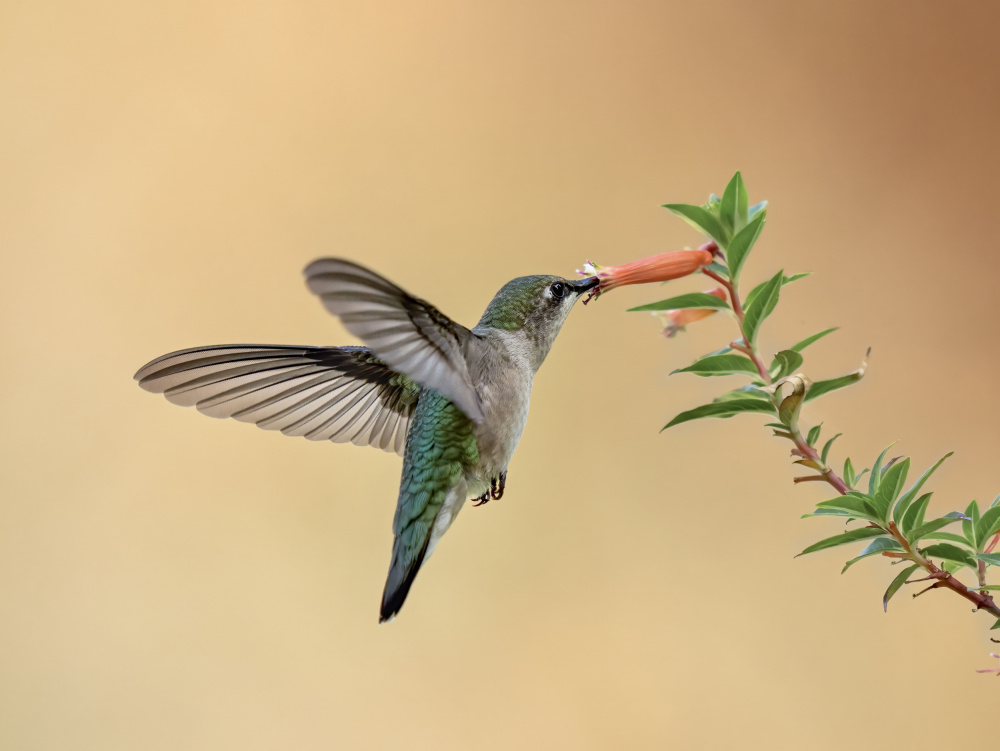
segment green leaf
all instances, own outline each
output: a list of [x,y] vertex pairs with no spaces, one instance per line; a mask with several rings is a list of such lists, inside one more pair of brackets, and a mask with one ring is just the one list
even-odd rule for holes
[[839,329],[838,327],[834,327],[808,337],[805,339],[792,346],[791,349],[797,352],[800,352],[813,343],[833,332]]
[[842,433],[838,433],[827,441],[822,450],[821,455],[821,461],[826,465],[829,453],[829,452],[835,440],[842,435]]
[[880,521],[876,511],[869,498],[863,494],[854,491],[817,504],[817,508],[842,510],[856,517],[875,522]]
[[856,479],[853,465],[849,457],[845,459],[844,469],[843,473],[845,482],[849,487],[853,487]]
[[1000,619],[998,619],[996,623],[992,626],[990,630],[993,630],[1000,629]]
[[760,202],[749,208],[748,213],[748,218],[751,219],[758,213],[762,211],[767,207],[768,201],[765,200]]
[[900,498],[893,511],[893,520],[898,524],[905,514],[910,505],[928,479],[940,466],[946,459],[953,455],[954,452],[950,452],[945,455],[922,475],[914,485]]
[[748,193],[739,171],[737,171],[727,186],[723,194],[720,210],[720,216],[724,224],[731,230],[737,231],[747,223],[748,207]]
[[904,533],[907,540],[911,545],[915,544],[927,535],[940,529],[958,520],[956,517],[942,517],[921,524],[907,533]]
[[883,521],[887,519],[889,510],[896,499],[902,491],[910,465],[910,459],[908,458],[895,464],[883,473],[874,497],[875,505]]
[[807,437],[807,444],[811,446],[815,445],[821,435],[822,423],[820,423],[809,430]]
[[966,546],[969,546],[969,541],[964,537],[956,534],[940,531],[925,534],[922,539],[941,540],[951,542]]
[[770,396],[752,385],[748,385],[723,394],[713,399],[713,403],[750,398],[757,399],[772,405]]
[[905,534],[910,530],[916,529],[924,524],[924,515],[933,493],[926,493],[913,502],[902,517],[899,527]]
[[[744,309],[748,308],[751,303],[772,280],[768,280],[755,286],[745,297],[743,304]],[[782,276],[782,286],[783,286],[808,276],[812,273],[810,271],[789,276]]]
[[883,607],[886,612],[887,606],[889,601],[902,586],[913,572],[920,568],[919,564],[913,564],[902,571],[892,580],[883,597]]
[[703,376],[721,376],[742,373],[750,373],[756,376],[758,372],[753,362],[746,356],[739,354],[723,354],[705,357],[686,367],[675,370],[670,374],[681,373],[691,373]]
[[929,546],[922,550],[922,554],[926,556],[939,558],[943,560],[950,561],[972,568],[976,568],[976,562],[972,555],[968,552],[954,545],[942,542]]
[[726,247],[729,237],[718,217],[704,207],[686,204],[667,204],[663,206],[682,218],[697,229],[712,238],[721,246]]
[[793,373],[803,364],[803,356],[797,352],[790,350],[782,350],[777,353],[769,369],[775,380],[785,377]]
[[799,554],[799,556],[825,549],[838,546],[865,539],[888,535],[885,530],[878,528],[865,527],[856,529],[820,541],[808,547]]
[[745,312],[743,324],[743,333],[746,341],[753,345],[761,324],[774,309],[779,299],[782,275],[780,271],[767,282],[758,295],[748,302]]
[[882,473],[882,463],[886,454],[895,443],[895,441],[883,450],[877,459],[871,471],[871,475],[869,481],[869,495],[874,496],[878,488]]
[[726,251],[726,255],[731,278],[735,281],[739,279],[739,276],[746,259],[751,251],[761,232],[765,223],[766,212],[760,212],[753,220],[739,231],[730,243]]
[[996,553],[979,553],[976,557],[980,560],[984,561],[991,565],[1000,566],[1000,554]]
[[847,375],[832,379],[817,381],[812,384],[806,396],[806,401],[811,400],[825,394],[854,384],[863,378],[867,368],[867,360],[870,349],[859,369]]
[[903,549],[901,545],[894,540],[886,538],[877,538],[870,544],[856,557],[846,562],[842,570],[842,574],[848,570],[852,565],[865,558],[879,554],[885,551],[898,551]]
[[978,549],[979,540],[976,535],[975,523],[980,520],[980,515],[977,502],[973,499],[967,507],[965,513],[966,519],[962,522],[963,534],[975,550]]
[[730,309],[728,302],[708,293],[694,292],[672,297],[661,301],[643,305],[629,309],[629,312],[672,310],[692,308]]
[[729,417],[742,412],[761,412],[775,414],[775,408],[769,400],[754,398],[743,398],[710,403],[681,413],[672,419],[662,430],[692,420],[710,417]]
[[975,531],[977,542],[977,547],[982,547],[994,535],[1000,531],[1000,506],[992,506],[984,512],[979,520],[975,525]]

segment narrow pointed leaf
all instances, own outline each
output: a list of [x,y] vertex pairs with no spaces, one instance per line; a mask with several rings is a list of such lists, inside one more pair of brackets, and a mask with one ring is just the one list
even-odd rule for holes
[[663,430],[688,421],[710,417],[729,417],[742,412],[761,412],[774,414],[775,410],[770,401],[756,398],[741,398],[708,404],[683,412],[672,419],[668,424],[664,426]]
[[729,244],[726,254],[731,279],[738,280],[745,261],[758,238],[765,224],[766,212],[760,212],[751,222],[738,231]]
[[942,531],[936,531],[924,535],[922,539],[929,540],[937,540],[950,542],[965,546],[970,546],[969,542],[964,536]]
[[982,515],[975,527],[976,531],[977,546],[981,547],[984,544],[994,535],[1000,531],[1000,506],[991,506]]
[[772,279],[765,283],[759,294],[755,296],[753,300],[748,302],[743,323],[743,332],[745,340],[752,345],[755,341],[761,324],[774,309],[779,299],[781,285],[783,273],[779,271]]
[[856,518],[856,514],[836,508],[818,508],[815,512],[807,514],[801,515],[802,519],[821,516],[835,516]]
[[703,207],[686,204],[667,204],[663,206],[682,218],[697,229],[712,238],[720,245],[724,247],[728,244],[728,235],[718,217]]
[[808,337],[805,339],[792,346],[791,349],[795,351],[800,352],[810,345],[838,329],[838,327],[834,327]]
[[933,493],[925,493],[912,503],[903,516],[899,527],[904,534],[908,534],[910,530],[913,530],[923,525],[925,512]]
[[671,310],[694,308],[707,309],[729,309],[729,303],[717,297],[706,293],[696,292],[681,295],[656,302],[628,309],[631,312]]
[[861,366],[854,372],[838,378],[817,381],[813,383],[806,397],[806,401],[811,400],[830,392],[852,385],[858,382],[863,378],[867,368],[867,359],[870,352],[870,348]]
[[723,394],[713,400],[713,403],[750,398],[758,399],[772,405],[770,396],[751,385],[749,385]]
[[868,527],[863,528],[856,529],[820,541],[808,547],[801,552],[799,556],[865,539],[887,535],[886,530]]
[[928,557],[939,558],[973,568],[977,567],[974,557],[969,552],[949,543],[943,542],[936,543],[923,549],[922,553]]
[[875,505],[883,520],[887,519],[889,510],[901,492],[904,485],[910,464],[910,459],[909,458],[897,463],[884,472],[874,496]]
[[676,370],[671,373],[691,373],[703,376],[719,376],[743,373],[757,374],[756,366],[749,358],[741,354],[726,354],[705,357],[686,367]]
[[913,564],[902,571],[892,580],[883,597],[883,606],[885,612],[887,607],[889,601],[915,571],[920,568],[919,564]]
[[964,519],[962,524],[963,534],[969,542],[974,548],[978,548],[979,541],[976,535],[975,523],[979,520],[980,516],[977,502],[974,499],[967,507],[965,513],[966,519]]
[[873,466],[869,480],[869,495],[874,496],[878,488],[882,473],[882,465],[885,455],[894,444],[895,442],[887,446],[881,453]]
[[848,570],[854,564],[863,559],[871,556],[880,554],[885,551],[898,551],[902,550],[902,546],[894,540],[887,538],[877,538],[870,544],[856,557],[846,562],[842,570],[842,574]]
[[853,487],[855,483],[855,474],[853,465],[849,457],[845,459],[843,475],[845,482],[849,487]]
[[893,511],[893,520],[898,524],[915,498],[916,498],[923,486],[929,478],[940,466],[945,460],[952,456],[954,452],[950,452],[945,455],[923,474],[913,486],[904,494],[900,498]]
[[817,509],[838,509],[852,514],[853,516],[875,522],[880,521],[875,508],[867,497],[856,492],[849,493],[817,504]]
[[907,533],[904,533],[907,540],[911,545],[917,543],[927,535],[953,523],[959,519],[953,518],[942,517],[924,523]]
[[807,445],[814,446],[818,440],[821,434],[822,423],[817,425],[810,429],[807,435]]
[[747,190],[743,182],[740,172],[737,172],[728,184],[723,194],[720,209],[720,217],[723,223],[728,229],[737,231],[746,224],[748,211],[748,197]]
[[764,200],[750,207],[748,211],[748,218],[751,219],[758,213],[766,208],[768,201]]
[[821,459],[825,465],[826,464],[830,450],[835,440],[842,435],[842,433],[838,433],[827,441],[824,446],[821,453]]

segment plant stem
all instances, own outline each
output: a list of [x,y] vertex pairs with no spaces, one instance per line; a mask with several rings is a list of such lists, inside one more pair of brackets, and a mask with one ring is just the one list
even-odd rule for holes
[[[742,333],[745,315],[737,288],[732,282],[703,267],[702,273],[723,285],[728,291],[731,303],[739,325],[740,330]],[[770,375],[760,359],[753,346],[748,343],[739,345],[734,342],[730,346],[747,355],[753,362],[761,378],[766,385],[771,385],[772,381]]]
[[[906,557],[921,566],[935,582],[930,588],[947,588],[975,604],[977,610],[985,610],[1000,619],[1000,608],[986,590],[971,589],[960,582],[953,575],[939,567],[910,545],[893,521],[883,528],[890,533],[906,552]],[[843,496],[852,490],[838,474],[823,462],[818,452],[804,439],[795,419],[788,432],[799,454],[820,466],[820,475],[816,478],[825,480]],[[730,281],[703,267],[702,273],[720,283],[727,289],[741,332],[743,331],[744,313],[737,287]],[[744,344],[732,343],[731,347],[745,354],[752,360],[765,384],[771,386],[772,380],[754,346],[744,339]],[[979,585],[985,587],[985,563],[979,562]],[[797,483],[808,478],[796,478]],[[1000,533],[990,546],[1000,539]]]

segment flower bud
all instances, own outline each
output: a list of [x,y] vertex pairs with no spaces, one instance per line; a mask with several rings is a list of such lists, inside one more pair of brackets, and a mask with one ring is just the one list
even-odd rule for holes
[[697,249],[668,252],[617,266],[605,267],[586,261],[583,270],[576,272],[586,276],[596,276],[601,280],[599,285],[585,301],[617,287],[626,285],[668,281],[692,274],[713,261],[713,253],[707,249]]
[[[664,327],[663,332],[667,338],[671,338],[690,324],[703,319],[719,311],[714,308],[690,308],[686,309],[670,310],[654,313],[659,318]],[[721,287],[706,290],[705,293],[726,301],[727,297],[725,290]]]

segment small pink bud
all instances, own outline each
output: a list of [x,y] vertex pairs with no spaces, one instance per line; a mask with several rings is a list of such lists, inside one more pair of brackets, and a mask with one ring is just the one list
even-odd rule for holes
[[601,280],[599,285],[585,301],[617,287],[626,285],[668,281],[692,274],[713,261],[713,253],[706,249],[697,249],[668,252],[617,266],[603,267],[588,261],[584,265],[584,269],[577,272],[586,276],[596,276]]

